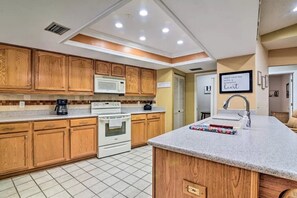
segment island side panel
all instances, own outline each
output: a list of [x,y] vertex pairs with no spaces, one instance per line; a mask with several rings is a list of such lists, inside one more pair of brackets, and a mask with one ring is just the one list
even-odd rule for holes
[[286,179],[276,177],[264,174],[260,174],[260,181],[259,194],[259,198],[279,198],[279,195],[283,193],[285,190],[292,189],[296,189],[297,187],[297,181],[294,181]]
[[255,172],[218,163],[185,155],[157,148],[153,148],[153,153],[153,198],[194,198],[195,196],[186,195],[183,191],[183,182],[184,180],[206,187],[206,192],[208,198],[217,198],[215,197],[226,198],[238,197],[245,198],[258,198],[258,194],[259,174]]

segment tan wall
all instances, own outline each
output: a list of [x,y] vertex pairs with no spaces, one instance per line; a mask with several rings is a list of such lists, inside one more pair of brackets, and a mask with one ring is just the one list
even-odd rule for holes
[[195,122],[195,86],[195,74],[193,73],[190,73],[186,74],[186,102],[185,113],[186,117],[185,118],[185,122],[186,124],[190,124],[194,122]]
[[291,65],[296,65],[297,63],[297,47],[293,48],[289,48],[273,50],[269,50],[268,53],[268,65],[271,66]]
[[173,129],[172,125],[173,127],[173,69],[164,69],[160,70],[157,70],[157,82],[170,82],[171,84],[172,85],[168,88],[158,88],[157,91],[156,102],[157,106],[159,106],[165,108],[166,111],[165,116],[165,131],[167,132],[172,130]]
[[[232,94],[220,94],[219,91],[219,74],[221,73],[232,72],[248,70],[253,70],[253,93],[248,93],[240,94],[244,96],[249,100],[251,109],[256,109],[256,84],[255,59],[255,55],[245,55],[247,56],[233,57],[231,58],[218,60],[217,65],[218,82],[217,85],[218,89],[217,94],[217,106],[218,110],[222,109],[224,103]],[[229,109],[245,109],[244,102],[242,99],[238,98],[234,98],[231,102]]]
[[[258,85],[256,85],[256,94],[257,114],[260,115],[269,115],[269,88],[262,89],[262,87]],[[256,71],[261,71],[261,72],[263,76],[268,75],[268,53],[266,49],[264,47],[258,39],[256,47]]]

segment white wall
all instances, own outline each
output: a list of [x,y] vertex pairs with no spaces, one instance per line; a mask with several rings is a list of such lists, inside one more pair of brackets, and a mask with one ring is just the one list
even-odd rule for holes
[[[196,97],[197,101],[197,106],[198,120],[200,120],[201,116],[201,112],[205,111],[206,112],[211,112],[211,94],[204,94],[204,87],[207,86],[211,86],[212,84],[212,78],[216,76],[217,75],[200,75],[202,76],[197,76],[196,83],[196,92],[197,96]],[[212,89],[213,91],[213,86]]]
[[289,98],[286,98],[286,84],[289,83],[290,77],[290,75],[288,74],[284,74],[282,75],[273,75],[269,76],[269,90],[278,90],[279,92],[279,97],[269,97],[269,107],[270,113],[273,112],[289,112]]
[[[267,51],[261,43],[259,38],[257,41],[256,49],[255,60],[256,69],[254,75],[257,75],[257,71],[261,71],[263,76],[268,75],[268,53]],[[256,102],[257,114],[260,115],[268,115],[269,113],[269,104],[268,106],[269,100],[269,95],[268,97],[269,92],[268,88],[262,89],[261,86],[257,85],[256,88]],[[253,83],[257,83],[257,80],[256,82]]]

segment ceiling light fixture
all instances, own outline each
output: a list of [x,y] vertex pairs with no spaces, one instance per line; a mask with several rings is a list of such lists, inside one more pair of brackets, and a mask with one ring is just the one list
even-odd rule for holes
[[116,28],[122,28],[123,26],[123,24],[119,22],[118,21],[115,25]]
[[296,12],[297,10],[297,5],[293,10],[293,12]]
[[141,36],[140,35],[139,40],[144,41],[146,40],[146,37],[145,36]]
[[139,11],[139,15],[143,16],[147,16],[148,14],[147,10],[143,10],[145,9]]
[[169,28],[163,28],[162,31],[164,33],[168,33],[169,32]]
[[177,43],[178,44],[180,45],[183,44],[183,40],[178,40]]

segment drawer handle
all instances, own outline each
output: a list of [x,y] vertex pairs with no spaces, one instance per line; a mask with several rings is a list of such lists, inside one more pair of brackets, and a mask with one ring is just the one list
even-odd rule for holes
[[79,124],[88,124],[88,122],[86,121],[83,121],[79,122]]
[[199,189],[191,186],[187,186],[187,191],[192,194],[199,196],[200,196],[200,193]]
[[7,127],[2,129],[5,131],[8,131],[13,130],[16,128],[14,127]]

